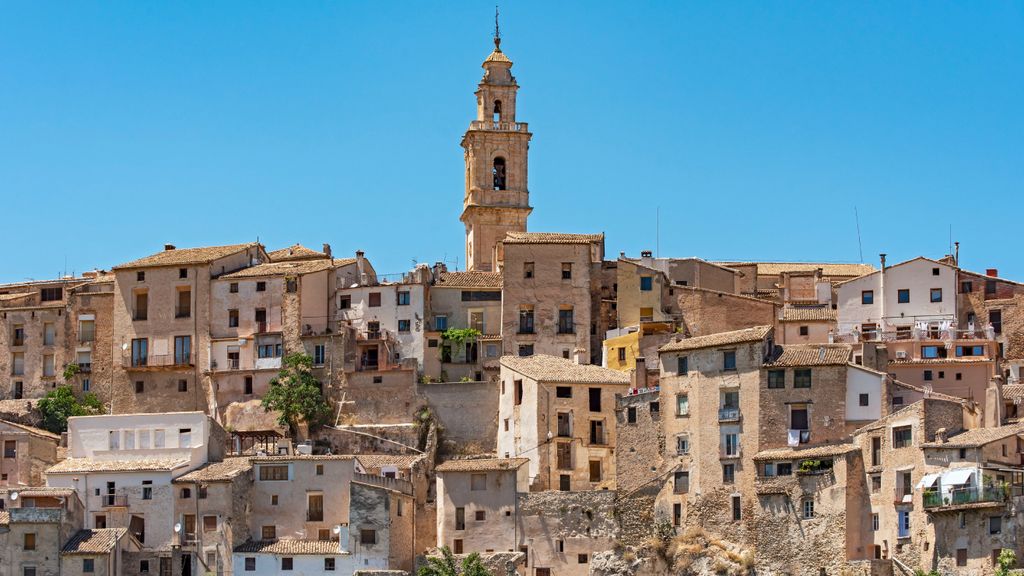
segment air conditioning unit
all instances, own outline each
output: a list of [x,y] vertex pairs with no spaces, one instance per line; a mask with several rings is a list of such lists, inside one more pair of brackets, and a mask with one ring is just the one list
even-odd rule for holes
[[899,359],[903,360],[907,359],[907,352],[905,351],[899,350],[901,351],[896,351],[896,358]]

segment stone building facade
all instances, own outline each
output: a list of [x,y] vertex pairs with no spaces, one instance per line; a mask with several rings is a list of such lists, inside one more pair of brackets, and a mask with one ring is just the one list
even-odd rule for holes
[[44,430],[16,423],[0,420],[0,484],[0,488],[16,489],[20,487],[44,485],[45,470],[57,462],[60,436]]

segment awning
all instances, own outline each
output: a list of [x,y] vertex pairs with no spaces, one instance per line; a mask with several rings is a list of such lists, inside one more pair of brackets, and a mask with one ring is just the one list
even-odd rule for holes
[[938,478],[942,475],[938,473],[933,474],[928,474],[923,477],[915,487],[919,489],[933,486]]
[[972,475],[975,475],[976,470],[971,468],[963,468],[950,471],[944,474],[942,477],[943,484],[950,485],[960,485],[968,483]]

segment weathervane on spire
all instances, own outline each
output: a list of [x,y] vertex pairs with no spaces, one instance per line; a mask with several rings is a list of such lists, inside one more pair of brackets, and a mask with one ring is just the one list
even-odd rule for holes
[[496,4],[495,11],[495,24],[494,39],[495,49],[497,52],[501,52],[500,46],[501,40],[499,24],[499,8]]

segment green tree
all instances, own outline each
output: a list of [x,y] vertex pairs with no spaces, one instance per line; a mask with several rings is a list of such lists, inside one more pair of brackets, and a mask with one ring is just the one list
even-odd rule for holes
[[90,393],[85,393],[80,401],[75,395],[70,386],[61,386],[49,392],[38,403],[38,407],[42,415],[42,428],[58,434],[67,430],[67,421],[69,417],[75,416],[94,415],[102,412],[102,405],[96,396]]
[[329,404],[324,399],[318,382],[311,373],[313,360],[310,355],[302,353],[291,353],[283,358],[282,368],[276,377],[271,380],[269,390],[260,403],[265,411],[279,411],[278,423],[288,427],[294,437],[301,422],[314,426],[321,424],[329,418],[331,411]]
[[427,556],[427,563],[418,570],[418,576],[493,576],[491,572],[485,568],[479,554],[474,552],[463,559],[460,566],[450,549],[446,545],[440,549],[441,557]]
[[1004,548],[1000,553],[997,559],[997,566],[994,572],[995,576],[1008,576],[1017,563],[1016,553],[1012,549]]

